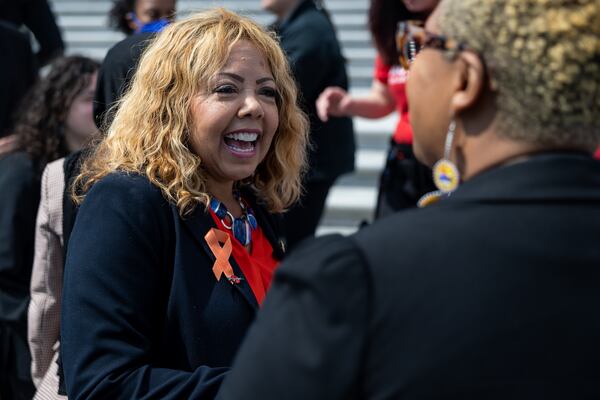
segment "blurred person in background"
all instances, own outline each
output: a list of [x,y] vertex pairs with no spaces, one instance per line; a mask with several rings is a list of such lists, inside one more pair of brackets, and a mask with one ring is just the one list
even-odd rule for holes
[[18,114],[14,132],[19,142],[16,150],[0,158],[0,264],[0,361],[3,372],[0,376],[0,399],[23,398],[31,399],[34,390],[30,372],[31,360],[27,342],[27,312],[34,248],[34,236],[35,222],[40,196],[41,175],[47,163],[87,146],[98,132],[92,119],[92,102],[98,65],[95,61],[82,57],[73,56],[55,59],[47,75],[39,80],[26,96]]
[[[5,60],[0,65],[0,155],[16,150],[18,137],[7,134],[11,128],[14,117],[14,113],[18,108],[24,95],[37,79],[38,69],[48,64],[55,57],[62,55],[65,47],[62,39],[61,34],[47,0],[20,0],[16,1],[2,0],[0,4],[0,50]],[[38,45],[38,51],[33,55],[33,45],[28,33],[21,32],[23,27],[32,33]]]
[[139,33],[152,32],[157,32],[173,21],[176,9],[176,0],[114,0],[112,7],[109,13],[109,23],[111,27],[128,35]]
[[10,131],[14,112],[23,97],[36,80],[37,72],[35,58],[30,45],[28,37],[11,24],[0,20],[0,53],[4,58],[5,62],[0,63],[0,156],[14,150],[17,144],[17,138],[13,135],[7,135]]
[[[33,35],[40,48],[36,53],[37,67],[40,68],[48,64],[55,57],[62,55],[65,47],[58,27],[51,9],[47,0],[4,0],[0,2],[0,19],[13,25],[17,28],[26,27]],[[8,62],[15,62],[15,60],[8,60]]]
[[309,123],[297,105],[297,91],[285,56],[275,38],[254,22],[222,9],[201,13],[167,26],[144,51],[131,85],[121,102],[105,138],[85,161],[73,187],[81,204],[71,236],[65,269],[61,321],[61,354],[69,399],[118,398],[213,399],[245,333],[264,297],[274,270],[284,255],[280,213],[298,198],[301,188],[300,174],[304,167]]
[[417,158],[433,168],[440,190],[453,193],[424,208],[394,214],[348,237],[333,234],[299,247],[279,268],[265,304],[248,333],[218,398],[223,399],[508,399],[600,399],[600,314],[600,251],[600,165],[591,155],[600,142],[600,3],[596,0],[443,0],[424,27],[405,25],[402,43],[420,52],[411,64],[407,90]]
[[110,124],[115,110],[112,111],[112,115],[107,115],[110,109],[122,95],[131,79],[143,51],[154,37],[156,33],[160,31],[175,19],[176,0],[118,0],[113,2],[113,6],[109,15],[111,26],[123,32],[128,36],[110,48],[107,53],[100,68],[94,106],[95,121],[99,129],[106,130]]
[[300,240],[314,235],[325,206],[326,199],[330,189],[339,176],[354,170],[355,139],[351,119],[345,116],[335,117],[323,122],[318,118],[315,103],[319,95],[326,87],[335,86],[348,90],[348,81],[345,64],[331,19],[320,0],[261,0],[262,8],[276,15],[278,19],[272,27],[279,36],[282,47],[287,55],[300,92],[300,101],[310,120],[311,131],[310,135],[311,147],[309,151],[309,169],[303,181],[304,192],[299,202],[284,214],[284,219],[288,246],[291,250]]
[[409,107],[406,94],[406,82],[408,75],[407,67],[400,64],[396,40],[398,22],[413,20],[424,21],[440,0],[371,0],[369,15],[369,26],[377,52],[375,63],[374,77],[370,93],[365,97],[354,97],[343,88],[331,87],[324,90],[317,100],[317,107],[320,118],[326,122],[332,116],[358,116],[366,118],[381,118],[397,110],[399,118],[394,134],[391,139],[386,164],[380,178],[375,218],[379,218],[400,210],[415,206],[422,195],[434,189],[430,170],[415,158],[412,146],[412,131],[409,115]]

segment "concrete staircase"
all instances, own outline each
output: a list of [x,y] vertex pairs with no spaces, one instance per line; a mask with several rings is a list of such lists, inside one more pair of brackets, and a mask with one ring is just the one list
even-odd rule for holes
[[[378,120],[354,119],[358,145],[356,172],[340,178],[330,193],[327,202],[327,208],[319,229],[318,234],[334,232],[349,233],[354,232],[361,221],[371,221],[375,205],[378,174],[383,166],[387,142],[394,126],[396,116]],[[101,60],[109,47],[124,37],[121,33],[110,30],[107,25],[107,17],[111,4],[111,0],[50,0],[67,45],[67,54],[82,54]],[[348,71],[350,76],[352,93],[359,94],[367,92],[371,84],[373,60],[375,55],[367,27],[368,0],[325,0],[325,5],[330,12],[337,30],[344,54],[348,61]],[[260,9],[260,0],[224,0],[216,1],[178,0],[178,16],[181,17],[193,12],[217,6],[222,6],[250,16],[262,24],[267,24],[273,21],[273,17]]]

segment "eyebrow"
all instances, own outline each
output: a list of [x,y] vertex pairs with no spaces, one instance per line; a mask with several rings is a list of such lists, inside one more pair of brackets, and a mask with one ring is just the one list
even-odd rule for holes
[[[245,79],[239,75],[232,73],[225,72],[221,72],[216,75],[224,75],[242,83],[246,80]],[[267,81],[273,81],[274,83],[274,79],[270,77],[264,77],[257,80],[256,81],[257,85],[263,83]]]

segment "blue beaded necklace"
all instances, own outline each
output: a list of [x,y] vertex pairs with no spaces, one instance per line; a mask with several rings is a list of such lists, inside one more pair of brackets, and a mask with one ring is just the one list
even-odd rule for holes
[[232,230],[234,236],[242,245],[246,246],[250,245],[252,238],[252,233],[257,227],[257,222],[251,208],[240,197],[238,193],[235,193],[234,196],[238,201],[242,210],[242,216],[239,218],[235,218],[227,209],[225,205],[215,198],[211,196],[210,205],[211,209],[220,220],[226,229]]

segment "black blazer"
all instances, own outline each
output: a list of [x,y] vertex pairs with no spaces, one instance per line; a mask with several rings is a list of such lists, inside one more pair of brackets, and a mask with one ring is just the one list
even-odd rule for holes
[[[217,282],[212,271],[214,257],[203,237],[215,225],[210,215],[200,207],[187,219],[180,218],[177,208],[164,199],[159,189],[142,176],[117,172],[104,178],[92,187],[79,210],[70,240],[65,269],[61,329],[61,350],[66,385],[69,399],[135,399],[139,398],[182,399],[209,399],[213,398],[257,309],[257,302],[246,280],[234,286],[224,278]],[[251,200],[258,222],[274,248],[276,257],[282,256],[276,222],[255,201]],[[232,257],[230,261],[236,275],[244,276]]]
[[280,37],[281,45],[287,55],[301,95],[300,102],[310,119],[310,139],[313,146],[309,153],[309,169],[307,179],[314,181],[326,181],[333,180],[342,174],[354,171],[354,162],[355,144],[352,120],[346,117],[332,118],[325,124],[317,116],[315,103],[320,93],[328,86],[337,86],[347,89],[348,85],[345,63],[333,26],[323,11],[317,9],[312,0],[304,0],[286,21],[273,27]]
[[463,184],[451,197],[426,209],[406,211],[381,220],[351,237],[331,236],[302,245],[278,270],[273,286],[223,387],[220,399],[528,399],[600,399],[600,243],[600,164],[589,156],[574,154],[545,154],[520,163],[488,171]]

